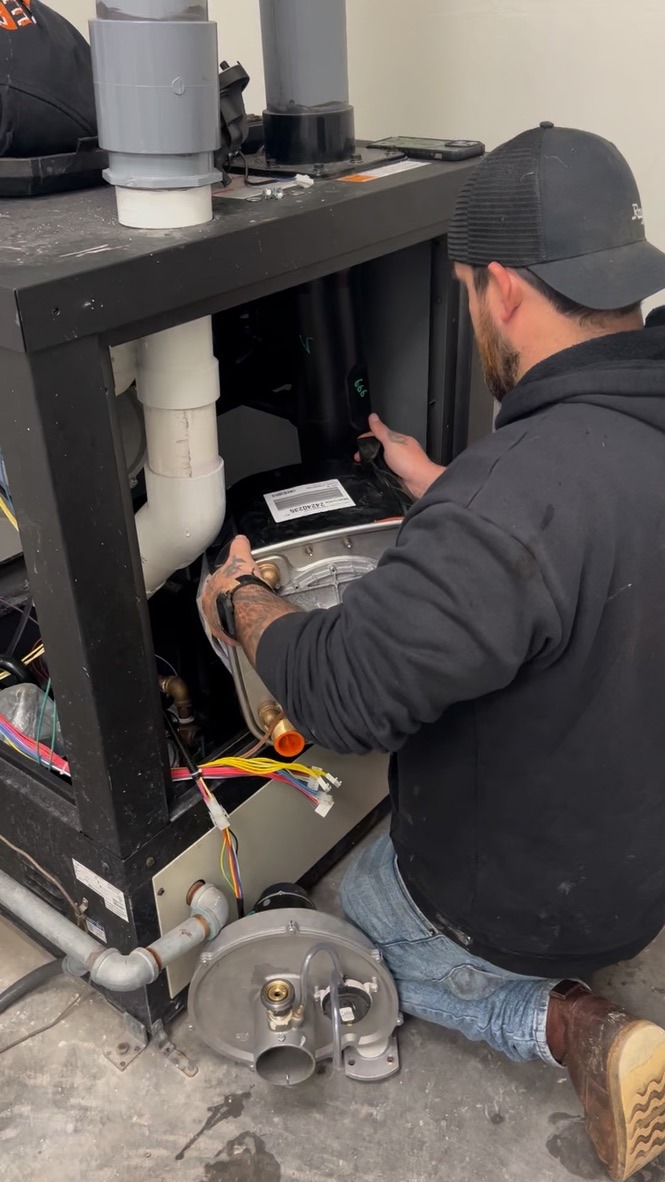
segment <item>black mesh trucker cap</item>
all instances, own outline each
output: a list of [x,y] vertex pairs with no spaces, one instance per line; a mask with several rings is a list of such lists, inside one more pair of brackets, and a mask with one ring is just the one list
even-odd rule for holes
[[460,194],[449,231],[448,244],[451,260],[483,267],[494,261],[508,267],[528,269],[558,292],[581,305],[598,310],[619,309],[637,302],[665,287],[665,254],[646,241],[640,194],[629,165],[613,144],[597,135],[574,129],[558,128],[548,122],[518,136],[489,153],[474,170]]

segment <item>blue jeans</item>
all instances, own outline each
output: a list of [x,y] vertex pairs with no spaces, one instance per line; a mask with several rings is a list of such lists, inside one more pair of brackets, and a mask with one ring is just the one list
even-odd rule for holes
[[474,1041],[482,1040],[514,1061],[540,1059],[555,1065],[546,1042],[546,1021],[550,990],[560,982],[514,974],[473,956],[436,929],[412,902],[397,868],[395,850],[389,837],[385,836],[362,852],[345,876],[341,886],[341,901],[348,918],[367,935],[381,952],[397,984],[402,1009],[406,1013],[457,1031]]

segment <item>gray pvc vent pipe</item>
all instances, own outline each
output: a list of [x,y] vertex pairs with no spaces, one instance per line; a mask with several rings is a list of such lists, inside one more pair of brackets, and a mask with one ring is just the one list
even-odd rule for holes
[[194,948],[218,935],[228,918],[229,910],[225,896],[211,884],[203,884],[193,892],[190,902],[191,917],[145,948],[135,948],[128,955],[106,947],[4,872],[0,870],[0,906],[65,953],[80,971],[90,973],[90,981],[111,991],[129,992],[145,986],[155,980],[163,968]]
[[263,113],[267,155],[285,163],[334,161],[351,155],[355,148],[353,107],[349,105],[346,11],[346,0],[260,0],[260,9],[267,110]]
[[303,110],[334,104],[348,104],[349,97],[347,54],[346,7],[345,0],[260,0],[260,11],[267,107],[270,111],[287,113],[299,108]]
[[[113,4],[97,0],[96,19],[89,22],[99,141],[110,156],[105,178],[116,187],[119,219],[125,224],[153,228],[197,224],[211,219],[210,185],[220,176],[214,169],[213,155],[220,145],[220,126],[216,24],[208,20],[208,0],[114,0]],[[134,213],[133,193],[176,193],[185,191],[191,193],[182,213],[173,213],[179,202],[172,197],[153,200],[150,208],[169,211],[151,225],[140,202],[141,213]]]

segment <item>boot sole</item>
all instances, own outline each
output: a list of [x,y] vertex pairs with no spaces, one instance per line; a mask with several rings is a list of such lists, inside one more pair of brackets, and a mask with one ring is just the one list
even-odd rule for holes
[[665,1030],[647,1021],[634,1021],[619,1035],[610,1051],[607,1067],[608,1090],[615,1133],[615,1146],[616,1160],[608,1163],[609,1175],[618,1182],[624,1182],[665,1150]]

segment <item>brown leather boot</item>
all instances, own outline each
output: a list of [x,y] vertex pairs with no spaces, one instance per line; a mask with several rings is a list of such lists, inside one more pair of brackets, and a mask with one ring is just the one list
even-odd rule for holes
[[612,1179],[623,1182],[665,1150],[665,1030],[647,1021],[641,1020],[595,995],[578,983],[564,982],[552,992],[547,1019],[547,1040],[553,1056],[567,1068],[584,1109],[587,1130],[597,1153]]

